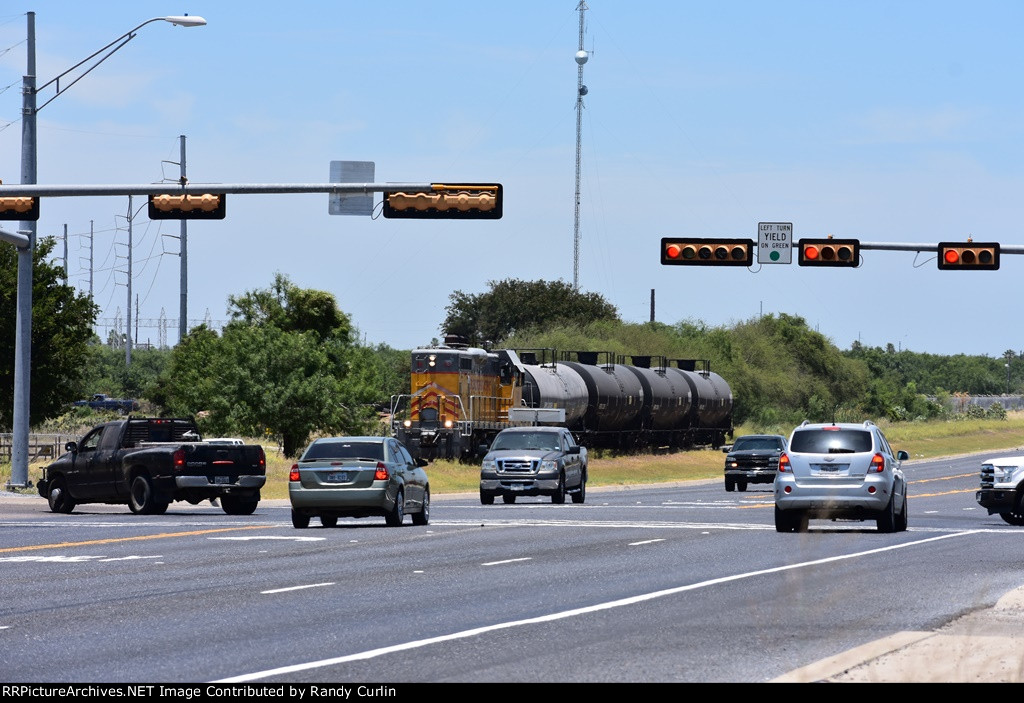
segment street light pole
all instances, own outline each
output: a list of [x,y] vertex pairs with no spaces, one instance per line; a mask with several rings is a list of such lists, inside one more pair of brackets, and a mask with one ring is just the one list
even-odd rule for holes
[[[37,227],[35,221],[22,221],[20,232],[28,237],[28,245],[18,251],[17,296],[15,348],[11,474],[7,489],[24,488],[28,486],[28,447],[30,415],[30,398],[32,279]],[[151,22],[165,21],[177,26],[191,27],[205,25],[207,20],[198,16],[171,16],[152,18],[140,24],[41,86],[42,90],[54,84],[56,93],[42,104],[37,106],[35,24],[35,12],[27,12],[27,55],[26,74],[23,78],[22,141],[21,183],[27,186],[37,184],[37,115],[39,110],[73,85],[134,38],[138,30]],[[105,54],[62,88],[59,80],[101,54]]]

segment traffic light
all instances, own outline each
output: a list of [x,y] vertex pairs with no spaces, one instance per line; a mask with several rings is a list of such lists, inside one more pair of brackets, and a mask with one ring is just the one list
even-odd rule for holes
[[24,196],[5,196],[0,198],[0,220],[31,221],[37,221],[39,218],[39,204],[37,198]]
[[430,192],[384,192],[383,197],[383,217],[388,218],[443,219],[498,219],[502,218],[503,190],[501,184],[463,184],[459,185],[433,184]]
[[172,194],[155,194],[149,196],[149,219],[154,220],[174,219],[178,220],[191,219],[224,219],[226,212],[226,194],[211,194],[207,193],[202,195]]
[[1000,243],[971,243],[939,242],[938,247],[937,265],[939,270],[998,270],[1000,263]]
[[806,266],[855,267],[859,265],[860,253],[860,242],[856,239],[835,239],[830,237],[821,239],[801,239],[798,244],[798,265]]
[[661,243],[661,264],[666,265],[742,266],[748,267],[753,264],[754,241],[747,239],[710,238],[697,239],[662,238]]

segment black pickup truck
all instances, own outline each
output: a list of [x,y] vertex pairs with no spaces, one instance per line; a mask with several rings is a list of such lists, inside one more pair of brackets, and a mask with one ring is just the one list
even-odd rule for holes
[[203,442],[193,420],[176,418],[143,418],[130,416],[125,419],[104,423],[92,429],[78,442],[67,442],[65,453],[44,468],[43,477],[38,483],[39,494],[47,499],[51,510],[58,513],[71,513],[78,504],[94,503],[127,504],[134,514],[163,514],[171,502],[182,500],[194,504],[218,497],[225,514],[246,515],[253,513],[260,499],[260,490],[266,482],[266,456],[260,445],[233,445]]

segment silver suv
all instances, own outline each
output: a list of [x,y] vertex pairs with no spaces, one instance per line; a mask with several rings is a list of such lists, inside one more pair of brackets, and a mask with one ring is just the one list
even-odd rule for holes
[[906,451],[893,451],[879,428],[870,421],[859,424],[850,423],[812,424],[805,421],[791,433],[788,451],[781,455],[774,485],[776,530],[780,532],[805,532],[810,518],[865,520],[876,520],[878,532],[894,532],[906,530],[908,521],[906,482],[900,463],[910,457]]

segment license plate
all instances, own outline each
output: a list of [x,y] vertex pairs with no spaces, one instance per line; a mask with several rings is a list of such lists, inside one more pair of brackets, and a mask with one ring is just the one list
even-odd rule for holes
[[325,482],[332,483],[344,483],[349,481],[349,476],[348,472],[331,472],[325,475]]
[[522,484],[510,484],[509,489],[515,491],[523,490],[527,487],[526,486]]
[[227,476],[217,476],[213,479],[215,484],[231,484],[231,479]]

